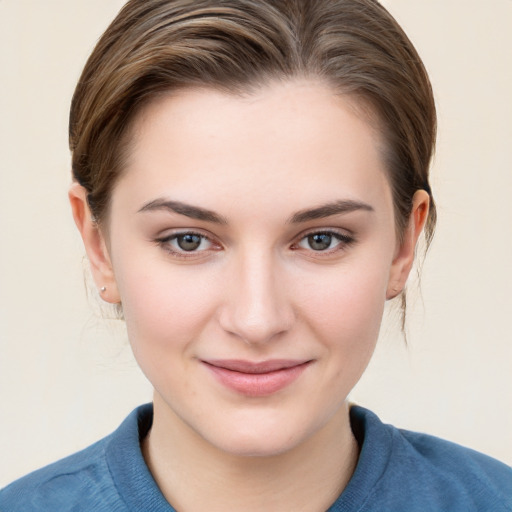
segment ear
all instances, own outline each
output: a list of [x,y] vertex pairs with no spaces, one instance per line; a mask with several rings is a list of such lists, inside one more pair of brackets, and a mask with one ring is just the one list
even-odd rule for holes
[[397,250],[392,263],[386,296],[387,300],[394,298],[403,291],[414,261],[416,245],[419,237],[427,220],[429,208],[429,196],[427,192],[423,190],[417,190],[413,197],[411,214],[406,228],[403,235],[403,239]]
[[90,264],[93,278],[103,300],[110,303],[120,303],[120,298],[116,283],[112,265],[105,238],[99,226],[93,217],[90,210],[87,199],[87,192],[85,188],[76,182],[73,182],[69,190],[68,194],[75,223],[81,235]]

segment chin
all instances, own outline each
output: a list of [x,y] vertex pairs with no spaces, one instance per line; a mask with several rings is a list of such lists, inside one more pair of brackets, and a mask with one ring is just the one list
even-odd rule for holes
[[311,416],[301,418],[296,415],[276,414],[274,410],[271,414],[248,414],[236,415],[227,421],[221,421],[208,430],[201,433],[205,440],[223,452],[240,457],[271,457],[280,455],[291,451],[304,443],[322,429],[323,422],[311,423]]
[[278,433],[274,432],[270,433],[266,432],[236,432],[235,435],[228,436],[226,439],[210,440],[218,449],[235,457],[243,457],[262,458],[278,456],[290,451],[294,449],[301,441],[301,437],[297,436],[298,438],[287,436],[282,432]]

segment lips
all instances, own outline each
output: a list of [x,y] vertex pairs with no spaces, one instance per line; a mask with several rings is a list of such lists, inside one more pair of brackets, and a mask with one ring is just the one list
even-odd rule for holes
[[218,381],[226,387],[237,393],[252,397],[267,396],[278,392],[293,383],[313,361],[309,360],[294,360],[276,359],[259,362],[253,362],[241,360],[207,360],[202,362]]

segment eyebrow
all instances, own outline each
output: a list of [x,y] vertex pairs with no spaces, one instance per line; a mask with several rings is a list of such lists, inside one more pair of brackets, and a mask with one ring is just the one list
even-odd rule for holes
[[[227,219],[210,210],[178,201],[160,198],[149,202],[137,211],[142,212],[165,210],[194,219],[218,224],[227,225],[228,223]],[[373,207],[361,201],[349,200],[338,200],[310,209],[301,210],[292,215],[287,222],[292,224],[296,224],[340,214],[345,214],[360,210],[372,212],[374,211]]]
[[178,201],[163,199],[156,199],[144,205],[138,212],[143,212],[165,210],[198,220],[219,224],[228,224],[227,220],[223,217],[210,210],[203,208],[191,205]]
[[371,212],[375,211],[373,207],[363,202],[354,200],[340,200],[332,202],[310,209],[302,210],[292,215],[288,222],[294,224],[301,223],[317,219],[321,219],[327,217],[339,214],[345,214],[361,210]]

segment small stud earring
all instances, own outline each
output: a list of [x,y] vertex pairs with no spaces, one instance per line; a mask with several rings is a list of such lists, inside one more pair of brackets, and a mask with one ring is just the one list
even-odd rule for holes
[[103,293],[106,291],[106,287],[104,285],[102,288],[101,286],[100,292]]

